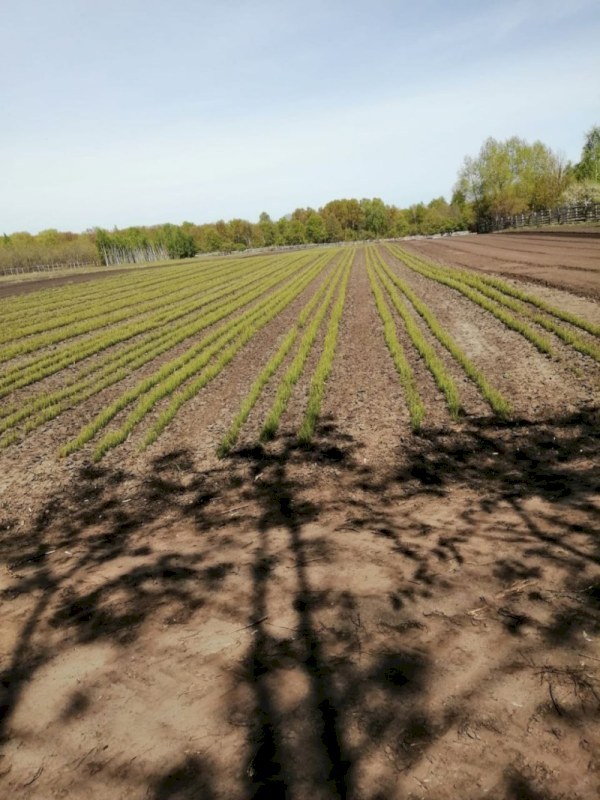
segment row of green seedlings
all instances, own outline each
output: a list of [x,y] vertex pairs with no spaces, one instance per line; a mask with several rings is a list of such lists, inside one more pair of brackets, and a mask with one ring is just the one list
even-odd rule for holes
[[99,336],[91,336],[49,351],[43,351],[32,359],[8,368],[0,379],[0,398],[16,388],[38,381],[48,375],[95,355],[105,349],[124,342],[135,337],[147,339],[163,334],[167,327],[172,331],[174,323],[181,324],[193,319],[199,311],[204,310],[216,301],[244,290],[247,285],[251,285],[276,272],[285,272],[286,264],[276,264],[266,270],[262,268],[251,273],[239,272],[224,281],[217,277],[205,285],[205,292],[186,301],[136,322],[114,327]]
[[[202,297],[206,284],[198,281],[197,277],[192,273],[173,281],[171,291],[165,292],[163,287],[155,288],[139,293],[135,300],[113,311],[110,304],[104,305],[101,314],[90,313],[89,306],[82,306],[76,316],[75,321],[67,322],[67,318],[73,315],[65,315],[60,324],[52,323],[51,329],[37,334],[28,335],[0,349],[0,363],[5,362],[17,356],[26,354],[86,334],[96,335],[98,331],[125,320],[130,324],[136,320],[143,319],[153,311],[164,315],[168,308],[178,307],[182,302],[187,302],[194,298]],[[224,279],[218,274],[214,279],[218,282]]]
[[[445,267],[440,264],[429,261],[401,249],[401,254],[406,254],[425,267],[437,269],[465,281],[478,288],[489,287],[494,288],[503,294],[533,306],[596,337],[600,337],[600,325],[592,323],[566,310],[562,309],[499,278],[489,275],[485,275],[462,269]],[[498,295],[489,295],[495,297]]]
[[[280,284],[289,280],[290,274],[299,275],[305,270],[319,269],[333,253],[316,260],[312,256],[312,266],[303,264],[299,274],[297,263],[292,271],[288,263],[283,274],[272,275],[244,292],[238,292],[233,296],[205,308],[203,315],[193,318],[191,322],[177,328],[168,327],[163,331],[159,340],[147,343],[137,342],[120,354],[112,353],[102,361],[102,369],[84,372],[84,376],[72,384],[34,398],[15,409],[4,419],[0,420],[0,450],[30,433],[38,427],[56,417],[64,411],[77,405],[110,386],[128,377],[138,369],[179,344],[239,312],[243,308],[269,295]],[[25,420],[25,424],[15,431],[14,427]]]
[[435,382],[444,395],[451,417],[457,418],[461,409],[460,399],[457,386],[433,348],[426,339],[411,312],[381,267],[377,255],[369,253],[371,271],[370,276],[378,310],[384,322],[384,334],[388,348],[392,353],[398,372],[405,387],[412,427],[418,427],[423,418],[425,411],[416,390],[416,386],[408,363],[402,353],[396,337],[392,319],[379,290],[372,277],[373,265],[376,274],[403,323],[409,338],[431,373]]
[[0,345],[38,334],[46,334],[55,329],[62,328],[63,339],[79,334],[77,324],[84,321],[88,324],[99,323],[98,328],[160,307],[160,299],[165,303],[171,300],[175,302],[181,297],[189,296],[191,290],[198,292],[216,276],[222,279],[222,270],[216,264],[210,271],[204,271],[201,275],[189,269],[184,275],[173,273],[149,285],[138,287],[136,291],[118,294],[102,293],[97,300],[93,296],[89,296],[72,307],[64,309],[61,313],[49,313],[33,308],[31,314],[36,321],[32,323],[22,317],[10,324],[5,324],[0,335]]
[[[96,447],[93,457],[97,462],[111,449],[124,442],[133,431],[159,402],[173,395],[171,403],[158,419],[142,443],[143,448],[155,440],[182,405],[194,396],[221,372],[233,358],[254,336],[291,303],[320,273],[326,264],[320,259],[315,265],[295,277],[288,283],[236,318],[231,319],[211,332],[198,343],[181,356],[166,364],[152,375],[142,380],[105,409],[70,442],[61,449],[60,454],[64,456],[76,451],[88,442],[118,414],[138,399],[137,404],[120,427],[105,434]],[[187,383],[182,391],[174,395],[177,390]]]
[[307,446],[311,443],[320,414],[326,386],[333,364],[345,302],[347,289],[351,268],[354,258],[354,253],[350,253],[345,268],[337,298],[333,307],[325,337],[323,350],[311,381],[307,405],[302,423],[298,433],[298,440],[301,445]]
[[434,349],[428,342],[410,310],[410,306],[421,317],[435,338],[450,354],[476,386],[494,413],[503,418],[510,414],[510,404],[488,381],[485,376],[468,357],[437,319],[433,313],[408,285],[395,274],[377,251],[369,248],[367,252],[367,267],[372,290],[378,312],[383,324],[385,341],[394,361],[406,397],[411,427],[415,432],[420,429],[425,416],[425,409],[417,387],[415,377],[397,335],[396,325],[383,294],[382,287],[402,321],[408,337],[428,368],[436,384],[444,396],[451,417],[457,418],[461,410],[460,396],[455,382]]
[[413,371],[407,359],[403,348],[397,337],[396,326],[380,286],[375,278],[371,256],[371,251],[367,249],[367,271],[377,310],[383,326],[383,336],[399,376],[400,382],[404,392],[407,404],[411,426],[414,431],[419,431],[425,415],[425,408],[418,391]]
[[[296,321],[288,331],[280,346],[267,363],[257,378],[246,397],[218,449],[219,456],[224,457],[231,451],[238,441],[241,430],[270,380],[280,367],[293,348],[300,334],[311,321],[300,343],[297,354],[280,386],[278,394],[262,431],[263,440],[275,435],[279,422],[303,368],[338,281],[342,275],[342,288],[338,296],[326,337],[324,351],[312,382],[305,419],[299,437],[304,443],[308,443],[312,437],[319,412],[324,388],[333,360],[338,329],[344,304],[345,290],[353,254],[345,254],[337,269],[324,281],[301,311]],[[318,303],[319,307],[311,320]]]
[[[122,303],[104,302],[96,309],[88,302],[80,304],[78,311],[47,321],[43,318],[28,328],[6,333],[5,340],[10,343],[0,349],[0,362],[4,362],[18,356],[37,351],[55,344],[61,344],[69,339],[90,334],[94,336],[103,329],[125,320],[129,322],[145,317],[152,312],[163,311],[170,306],[175,306],[184,301],[200,296],[205,290],[205,282],[199,282],[193,273],[178,279],[173,279],[168,290],[161,286],[138,292],[135,298]],[[218,276],[209,283],[222,281],[222,277]]]
[[[600,348],[595,343],[587,341],[578,333],[556,321],[555,317],[596,337],[600,336],[600,326],[595,325],[569,312],[563,311],[530,294],[513,287],[500,279],[477,275],[466,271],[443,267],[416,256],[402,249],[388,247],[389,251],[401,260],[410,269],[430,279],[456,290],[478,305],[491,313],[507,327],[519,333],[532,343],[539,351],[549,355],[553,352],[551,342],[525,322],[509,313],[506,308],[518,313],[535,324],[554,334],[567,344],[584,354],[600,362]],[[545,313],[539,313],[536,308]]]
[[[0,450],[22,438],[41,425],[57,416],[65,410],[78,404],[111,385],[128,377],[132,372],[185,339],[207,328],[273,289],[282,280],[279,276],[244,294],[215,307],[213,312],[198,318],[185,328],[173,331],[167,331],[167,338],[163,338],[157,345],[143,346],[134,345],[135,352],[127,352],[122,356],[109,355],[102,370],[51,393],[45,393],[12,409],[5,419],[0,420],[0,433],[7,431],[0,439]],[[16,431],[13,427],[24,420],[28,421]]]
[[475,384],[490,407],[498,416],[505,417],[510,414],[511,408],[508,402],[487,380],[484,375],[473,363],[445,329],[429,308],[403,280],[396,273],[392,271],[389,265],[377,253],[382,269],[392,282],[409,301],[419,315],[424,321],[436,339],[450,354],[461,367],[469,379]]
[[[152,269],[150,275],[138,275],[135,285],[129,278],[129,283],[115,285],[105,278],[95,278],[78,285],[77,293],[72,286],[41,290],[29,295],[30,301],[28,308],[24,310],[18,308],[11,311],[5,310],[2,338],[3,343],[39,333],[43,333],[57,327],[64,327],[92,315],[97,316],[105,311],[117,310],[136,303],[140,297],[149,298],[159,293],[174,290],[188,281],[193,285],[195,280],[201,283],[213,274],[218,274],[218,264],[199,270],[194,268],[192,264],[183,267]],[[50,304],[46,295],[51,293],[54,300]]]
[[[202,311],[207,312],[218,306],[227,305],[230,300],[244,291],[244,276],[237,276],[231,281],[224,284],[220,280],[213,284],[214,289],[177,306],[173,309],[146,318],[141,321],[133,322],[110,329],[100,336],[78,341],[49,352],[45,351],[36,358],[24,364],[18,364],[6,370],[0,381],[0,398],[20,388],[29,385],[99,353],[106,349],[125,343],[131,339],[136,339],[131,347],[135,350],[144,342],[163,338],[180,326],[197,324],[197,314]],[[75,381],[98,369],[102,362],[93,362],[91,366],[78,375]],[[249,276],[251,285],[262,279],[265,273],[261,273],[259,277]],[[113,363],[115,357],[113,352],[108,359],[109,364]],[[278,267],[273,271],[280,272],[282,267]]]
[[[196,393],[195,387],[192,387],[191,390],[185,391],[178,397],[174,398],[169,408],[165,410],[156,424],[146,437],[145,446],[155,441],[166,426],[172,419],[177,411],[185,401]],[[315,398],[312,396],[312,411],[318,415],[319,407],[315,407]],[[310,441],[310,436],[302,440],[306,442]],[[309,406],[311,402],[311,397],[309,397]],[[314,429],[314,420],[313,422],[313,431]],[[324,383],[325,377],[322,378]],[[347,280],[347,277],[342,279]],[[314,391],[314,386],[311,390]]]
[[[176,362],[177,368],[173,373],[173,363],[162,370],[152,379],[126,395],[123,400],[130,402],[136,396],[143,395],[136,406],[120,429],[109,433],[100,441],[93,456],[97,461],[109,450],[125,441],[131,432],[160,401],[172,394],[191,377],[198,376],[173,396],[171,402],[150,430],[142,444],[142,449],[156,440],[183,404],[192,398],[222,371],[244,345],[294,299],[319,272],[318,268],[312,270],[309,276],[295,281],[286,291],[280,291],[279,300],[275,295],[240,318],[234,325],[228,324],[204,339],[198,349],[202,350],[192,362],[181,364],[181,358]],[[112,412],[120,409],[121,403],[101,415],[103,423]],[[159,384],[148,393],[148,383]]]
[[340,290],[340,296],[345,295],[345,286],[353,257],[353,253],[348,253],[336,277],[336,281],[329,288],[312,321],[301,340],[296,355],[282,379],[277,391],[273,404],[265,420],[260,433],[260,441],[265,442],[272,440],[276,434],[282,417],[287,407],[295,386],[303,373],[304,368],[317,337],[323,321],[330,307],[334,293],[341,277],[342,282]]
[[551,343],[536,330],[520,319],[513,316],[503,307],[487,297],[450,277],[424,267],[414,262],[411,255],[401,257],[404,265],[426,277],[448,286],[456,289],[482,308],[489,312],[508,328],[520,334],[544,354],[551,355],[552,351]]
[[71,286],[61,287],[54,290],[51,302],[44,296],[47,292],[43,290],[28,295],[29,301],[26,307],[15,306],[11,311],[10,301],[4,310],[3,317],[4,326],[0,341],[4,342],[19,336],[29,335],[73,322],[89,313],[91,307],[97,315],[104,307],[115,310],[137,300],[142,293],[172,288],[183,280],[196,279],[201,282],[212,273],[219,271],[219,264],[214,264],[196,270],[191,266],[155,269],[148,275],[137,275],[135,283],[130,279],[127,284],[118,284],[105,278],[87,281],[78,287],[85,286],[74,293]]
[[[33,304],[25,316],[22,311],[14,312],[13,326],[6,325],[2,340],[24,336],[64,326],[84,317],[88,321],[92,316],[100,318],[104,311],[112,312],[135,304],[135,312],[139,313],[140,301],[160,297],[163,303],[177,291],[186,287],[197,292],[208,286],[232,280],[236,275],[242,278],[274,263],[282,263],[287,259],[298,258],[297,254],[282,257],[274,255],[246,258],[212,260],[201,265],[195,264],[158,269],[152,269],[152,276],[136,276],[138,284],[127,287],[116,286],[111,289],[107,288],[108,280],[104,279],[91,281],[85,284],[86,291],[80,289],[77,297],[67,303],[66,294],[71,287],[64,287],[53,291],[64,292],[66,299],[57,298],[59,304],[48,311],[43,302],[44,291],[34,293],[39,302]],[[32,316],[40,320],[33,324],[27,323],[23,328],[23,320]],[[9,317],[5,313],[4,321]]]
[[[5,403],[0,414],[0,433],[7,430],[36,412],[40,412],[22,432],[27,433],[60,413],[66,408],[77,404],[110,385],[128,376],[134,370],[180,343],[234,312],[247,303],[251,302],[282,279],[280,274],[273,280],[264,280],[243,292],[236,281],[236,292],[232,295],[228,289],[207,295],[202,305],[194,303],[192,315],[186,314],[182,323],[177,326],[153,325],[146,337],[139,337],[120,353],[111,352],[107,357],[93,363],[79,373],[77,378],[63,386],[59,390],[39,395],[29,400],[9,406]],[[53,360],[51,364],[43,363],[42,368],[36,372],[28,371],[4,391],[41,378],[72,362],[74,354],[81,358],[88,353],[82,348],[79,352],[62,354],[61,358]],[[123,330],[117,332],[108,340],[113,344],[116,337],[122,339]],[[96,353],[101,345],[107,345],[106,341],[97,341],[93,349]],[[205,311],[202,316],[196,316],[199,310]],[[126,333],[132,332],[128,327]]]
[[[193,297],[190,301],[177,305],[171,310],[163,311],[139,321],[113,328],[101,335],[82,340],[50,352],[45,352],[30,362],[6,369],[0,380],[0,398],[24,386],[30,385],[116,345],[121,345],[132,339],[136,340],[129,350],[137,351],[138,347],[144,347],[152,341],[168,339],[182,329],[184,338],[197,332],[194,326],[203,325],[204,317],[198,318],[200,312],[206,314],[224,306],[227,313],[229,304],[239,297],[248,297],[247,286],[258,288],[270,275],[279,275],[282,280],[294,269],[298,269],[298,261],[273,265],[267,270],[263,267],[253,273],[237,275],[224,283],[218,280],[211,284],[212,290]],[[76,381],[104,366],[103,362],[95,362],[76,377]],[[108,356],[109,368],[115,362],[115,354]],[[255,298],[251,291],[250,300]]]
[[13,321],[33,313],[42,313],[48,317],[74,307],[90,299],[95,300],[109,295],[115,298],[134,295],[140,288],[167,281],[173,275],[181,275],[187,272],[202,274],[206,270],[217,266],[218,260],[202,262],[193,259],[184,261],[171,262],[170,267],[152,268],[137,268],[124,274],[110,275],[97,279],[93,278],[77,284],[43,289],[23,295],[7,298],[3,304],[7,320]]

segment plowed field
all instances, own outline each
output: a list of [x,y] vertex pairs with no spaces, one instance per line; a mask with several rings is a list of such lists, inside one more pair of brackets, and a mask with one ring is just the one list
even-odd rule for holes
[[407,246],[424,256],[450,264],[512,277],[519,280],[532,281],[584,295],[600,298],[600,231],[541,232],[529,233],[520,231],[478,236],[474,235],[412,242]]
[[600,308],[598,301],[599,244],[505,237],[332,248],[275,255],[209,260],[123,274],[1,299],[0,364],[0,797],[181,800],[227,798],[389,798],[589,800],[600,795],[600,581],[599,514]]

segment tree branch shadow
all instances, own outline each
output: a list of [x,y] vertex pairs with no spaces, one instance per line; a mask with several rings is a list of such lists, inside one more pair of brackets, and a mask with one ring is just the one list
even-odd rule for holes
[[[192,625],[228,592],[228,578],[237,568],[249,530],[255,533],[248,570],[246,623],[253,633],[238,677],[252,698],[240,709],[247,719],[246,751],[232,768],[240,775],[247,798],[364,798],[362,766],[387,746],[392,772],[369,797],[392,796],[398,783],[466,713],[477,688],[456,696],[444,711],[432,711],[427,701],[434,679],[434,658],[417,611],[443,601],[454,589],[448,565],[465,568],[468,548],[484,539],[480,521],[508,508],[521,523],[502,535],[514,548],[510,556],[497,556],[489,566],[489,577],[502,586],[531,582],[541,585],[497,601],[495,620],[518,645],[528,627],[536,626],[544,646],[568,649],[582,628],[594,635],[600,631],[600,553],[595,519],[598,488],[598,412],[592,409],[546,422],[467,420],[460,431],[428,430],[401,447],[392,468],[363,464],[361,444],[336,429],[334,421],[324,420],[312,448],[302,448],[283,436],[273,446],[240,449],[212,470],[196,471],[193,454],[183,448],[153,460],[143,484],[120,468],[85,466],[65,491],[48,502],[26,532],[16,537],[9,527],[0,534],[0,556],[14,580],[2,596],[3,605],[31,597],[26,618],[1,676],[0,739],[6,739],[23,691],[45,665],[75,645],[107,641],[124,651],[143,637],[147,625],[160,614]],[[393,592],[382,588],[377,599],[383,633],[365,628],[365,596],[336,573],[345,570],[332,544],[315,532],[324,516],[344,517],[339,531],[382,549],[403,580]],[[208,756],[184,756],[147,778],[151,798],[219,797],[219,772]],[[476,498],[442,534],[414,511],[420,501],[447,501],[463,488]],[[294,625],[281,635],[270,617],[270,600],[285,567]],[[164,531],[185,521],[197,534],[193,555],[165,537]],[[504,797],[550,798],[514,774],[502,790]],[[90,712],[88,698],[74,693],[63,711],[63,725]],[[554,593],[544,583],[544,569],[559,564],[566,577]],[[292,708],[281,702],[281,693],[292,678],[304,689]],[[549,611],[543,619],[533,612],[544,601]],[[544,653],[538,643],[527,658]],[[326,482],[336,488],[328,494],[321,491]]]

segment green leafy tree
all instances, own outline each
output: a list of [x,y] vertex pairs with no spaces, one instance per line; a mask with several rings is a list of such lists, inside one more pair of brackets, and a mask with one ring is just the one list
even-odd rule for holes
[[244,248],[250,247],[253,233],[251,223],[242,219],[236,218],[229,221],[229,230],[230,238],[234,245],[240,246]]
[[290,225],[290,219],[284,216],[277,221],[276,226],[276,234],[275,245],[280,246],[288,244],[288,233]]
[[38,243],[43,247],[52,247],[57,245],[61,240],[61,234],[55,229],[46,229],[38,233],[36,238]]
[[331,242],[335,242],[342,241],[344,237],[344,232],[341,224],[336,215],[332,213],[327,213],[324,217],[326,236],[326,241]]
[[110,236],[107,231],[100,229],[96,229],[95,234],[95,242],[99,258],[102,264],[107,265],[109,262],[108,255],[111,244]]
[[427,205],[422,214],[419,232],[424,234],[447,233],[460,229],[461,225],[460,216],[458,209],[447,202],[444,197],[440,197],[433,200]]
[[272,246],[275,244],[277,236],[277,228],[268,213],[262,212],[260,215],[258,224],[260,228],[262,235],[264,246]]
[[187,258],[196,255],[197,251],[196,245],[191,235],[185,233],[178,226],[168,224],[163,226],[159,240],[164,246],[168,254],[169,258],[174,259]]
[[596,182],[600,182],[600,126],[594,125],[586,134],[585,142],[583,148],[580,162],[575,166],[575,174],[578,180],[590,180]]
[[356,234],[364,227],[364,211],[357,199],[341,199],[329,202],[321,209],[321,213],[327,216],[333,215],[337,218],[344,233],[344,238],[352,238],[352,236],[347,236],[348,232],[352,232]]
[[570,180],[568,167],[561,157],[556,154],[545,145],[538,141],[531,145],[526,145],[522,152],[522,166],[519,178],[520,190],[527,204],[527,208],[534,211],[552,208],[560,202],[560,197]]
[[409,206],[408,215],[410,223],[410,234],[412,235],[422,233],[422,227],[426,214],[426,208],[423,202]]
[[324,220],[321,215],[313,211],[307,218],[305,228],[307,240],[312,243],[321,243],[327,241],[327,232]]
[[557,204],[569,181],[569,171],[562,159],[540,141],[531,145],[516,136],[504,141],[489,138],[484,142],[477,158],[466,157],[459,173],[455,191],[471,203],[478,221],[491,217],[512,215],[527,211],[551,207]]
[[288,245],[298,245],[306,242],[306,228],[300,219],[292,219],[289,223],[286,234],[286,239],[285,243]]
[[374,237],[379,237],[384,236],[387,231],[388,225],[388,216],[386,206],[380,198],[374,198],[372,199],[363,199],[360,204],[362,208],[364,217],[364,230],[370,235]]
[[314,213],[314,210],[310,208],[296,208],[292,213],[291,220],[299,220],[304,226],[306,223],[311,214]]

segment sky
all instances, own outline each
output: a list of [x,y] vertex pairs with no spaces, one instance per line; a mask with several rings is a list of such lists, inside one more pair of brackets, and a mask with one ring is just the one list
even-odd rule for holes
[[276,219],[300,207],[317,207],[339,197],[376,197],[402,207],[450,194],[465,155],[475,156],[488,135],[501,140],[516,135],[531,141],[539,139],[573,162],[579,159],[586,129],[600,122],[600,2],[596,0],[495,0],[361,0],[219,0],[51,0],[0,0],[0,233],[51,228],[78,231],[98,227],[213,221],[238,217],[255,221],[263,210]]

